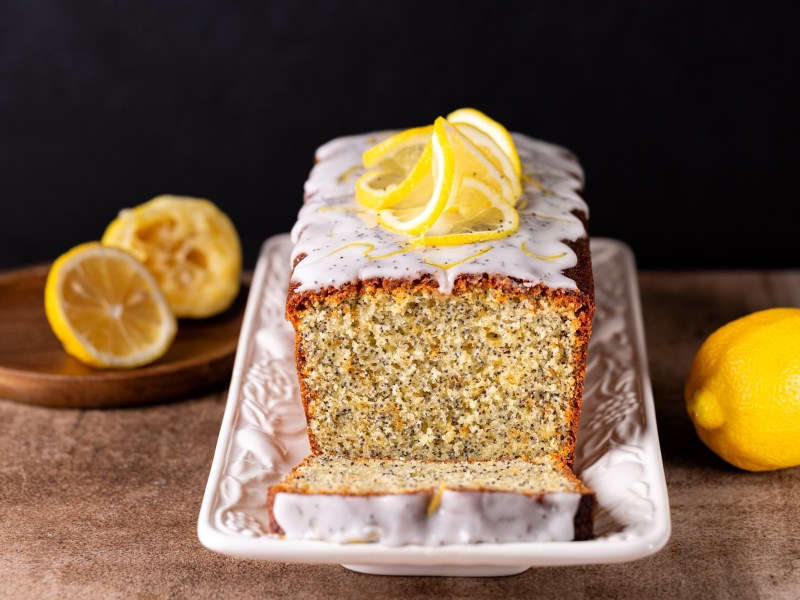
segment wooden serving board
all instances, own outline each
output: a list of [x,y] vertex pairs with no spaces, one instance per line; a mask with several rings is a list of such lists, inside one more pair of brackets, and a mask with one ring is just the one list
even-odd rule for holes
[[179,320],[175,341],[164,357],[149,365],[129,370],[97,369],[87,366],[67,354],[51,330],[44,311],[44,287],[50,265],[41,265],[0,273],[0,397],[27,403],[55,407],[95,408],[147,404],[195,395],[226,383],[230,378],[247,297],[248,285],[244,281],[239,296],[230,309],[219,316],[201,320]]

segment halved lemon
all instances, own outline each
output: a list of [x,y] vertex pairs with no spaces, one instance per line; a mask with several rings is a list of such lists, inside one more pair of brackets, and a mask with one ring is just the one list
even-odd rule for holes
[[371,169],[357,180],[355,187],[357,201],[369,209],[378,210],[391,207],[407,197],[419,188],[420,193],[431,195],[433,187],[433,180],[431,172],[432,160],[432,142],[433,126],[426,126],[403,131],[368,149],[362,156],[364,166]]
[[447,114],[447,120],[453,123],[465,123],[473,126],[490,135],[511,161],[517,178],[521,177],[521,162],[512,137],[506,128],[501,124],[495,121],[480,111],[473,108],[462,108]]
[[87,364],[97,367],[132,368],[152,362],[164,355],[174,339],[177,330],[176,321],[167,301],[150,271],[132,255],[122,250],[104,246],[97,242],[90,242],[75,247],[58,258],[50,269],[45,288],[45,307],[47,318],[53,331],[69,354]]
[[122,248],[135,256],[150,270],[162,289],[176,317],[204,318],[220,313],[231,305],[240,290],[242,255],[239,236],[231,220],[210,200],[189,197],[162,195],[131,209],[123,210],[107,228],[101,241],[105,245]]

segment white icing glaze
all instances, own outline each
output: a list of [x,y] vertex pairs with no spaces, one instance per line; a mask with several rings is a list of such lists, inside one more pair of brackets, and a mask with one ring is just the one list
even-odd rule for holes
[[576,255],[563,241],[572,241],[587,236],[581,221],[571,213],[576,210],[588,214],[588,207],[579,194],[583,184],[583,172],[576,160],[565,149],[519,134],[513,134],[523,167],[523,192],[517,205],[520,215],[519,230],[510,237],[477,243],[443,247],[421,247],[410,249],[407,236],[389,231],[377,225],[375,215],[355,202],[354,182],[364,171],[361,158],[362,152],[392,132],[378,132],[335,139],[319,148],[316,155],[317,161],[305,185],[305,201],[292,232],[294,247],[292,261],[302,254],[306,257],[295,266],[291,279],[298,292],[340,286],[349,281],[379,277],[393,279],[415,279],[425,275],[432,275],[442,292],[449,293],[458,275],[502,274],[523,282],[527,287],[542,283],[554,288],[576,289],[576,282],[563,275],[563,271],[578,264]]
[[430,497],[417,493],[357,496],[280,493],[276,495],[272,513],[288,538],[329,541],[338,543],[377,542],[389,546],[414,544],[432,546],[452,544],[519,542],[571,541],[574,537],[574,521],[581,497],[579,493],[557,492],[536,496],[505,492],[460,491],[447,489],[443,492],[438,506],[431,515],[427,514]]

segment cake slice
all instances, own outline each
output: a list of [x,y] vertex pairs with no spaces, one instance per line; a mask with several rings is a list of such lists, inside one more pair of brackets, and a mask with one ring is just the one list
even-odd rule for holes
[[588,209],[581,196],[583,173],[574,155],[559,147],[515,133],[514,139],[522,164],[522,194],[516,205],[520,223],[515,233],[505,238],[443,247],[413,246],[408,237],[378,226],[374,215],[354,200],[354,181],[362,171],[361,153],[388,136],[387,132],[340,138],[322,147],[305,189],[307,198],[294,228],[293,270],[286,311],[296,333],[296,362],[312,453],[357,458],[398,458],[416,460],[534,459],[551,454],[572,465],[594,305],[594,294],[587,227]]
[[394,546],[411,544],[428,545],[513,542],[586,540],[592,537],[592,517],[596,497],[560,462],[547,457],[534,461],[455,461],[437,462],[389,459],[352,459],[330,456],[311,456],[298,466],[280,483],[269,489],[268,500],[271,531],[284,537],[345,543],[373,542]]

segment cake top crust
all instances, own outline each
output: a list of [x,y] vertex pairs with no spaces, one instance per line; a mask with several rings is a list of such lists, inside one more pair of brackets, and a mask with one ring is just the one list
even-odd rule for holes
[[409,236],[389,231],[378,225],[374,214],[355,201],[354,183],[365,170],[362,164],[362,152],[395,132],[385,131],[337,138],[320,147],[316,153],[316,163],[305,185],[305,201],[292,232],[294,244],[291,287],[295,293],[340,287],[349,282],[372,279],[418,280],[422,278],[433,279],[442,293],[451,293],[457,277],[490,274],[508,277],[529,288],[542,283],[550,288],[576,290],[581,286],[564,272],[573,271],[580,261],[572,242],[587,237],[586,223],[588,208],[581,195],[585,178],[576,157],[564,148],[517,133],[512,134],[522,163],[522,194],[517,204],[520,219],[518,231],[506,238],[444,247],[413,247],[408,244]]

